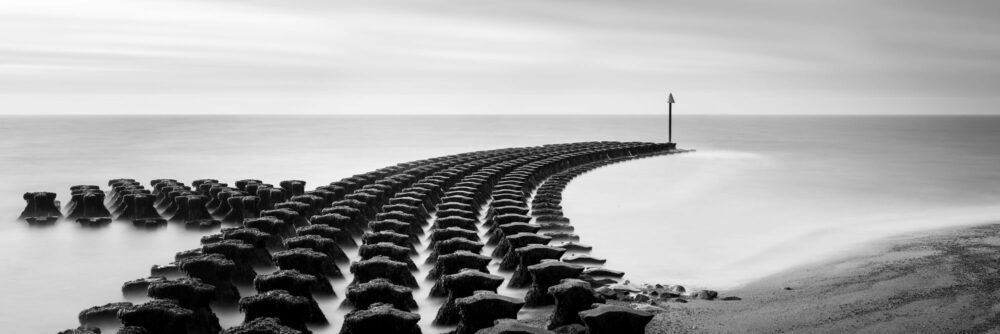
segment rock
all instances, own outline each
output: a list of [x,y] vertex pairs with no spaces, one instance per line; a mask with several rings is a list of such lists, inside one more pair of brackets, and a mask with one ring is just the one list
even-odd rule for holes
[[500,226],[513,223],[522,223],[526,224],[530,222],[532,218],[526,214],[508,213],[496,215],[492,216],[492,222],[493,226]]
[[177,210],[174,215],[170,218],[170,221],[186,222],[204,220],[212,220],[212,216],[205,207],[205,203],[209,200],[203,195],[186,195],[176,197],[175,202],[177,206]]
[[720,299],[720,300],[725,301],[738,301],[743,300],[739,297],[733,296],[728,296]]
[[204,319],[196,315],[194,311],[165,300],[154,300],[124,309],[118,315],[124,327],[132,326],[144,328],[147,334],[211,334],[218,333],[221,329],[217,323],[213,324],[206,323]]
[[56,223],[60,218],[59,216],[49,216],[45,217],[28,217],[23,219],[31,226],[41,227],[42,226],[50,226]]
[[[289,289],[294,291],[293,295],[302,295],[299,289],[301,284],[308,284],[309,290],[314,294],[319,295],[334,296],[335,293],[329,280],[311,275],[302,273],[296,270],[279,270],[270,274],[264,275],[260,275],[255,279],[254,284],[258,291],[262,289],[269,291],[272,290],[284,290],[289,291]],[[313,277],[309,279],[303,276]],[[261,276],[267,276],[262,279]]]
[[519,259],[514,250],[520,248],[530,245],[546,245],[552,240],[549,237],[535,233],[518,233],[511,235],[505,236],[494,251],[492,256],[502,258],[499,268],[502,270],[512,270],[516,269]]
[[546,259],[559,259],[565,253],[564,249],[537,244],[533,244],[527,246],[515,249],[515,255],[518,259],[518,264],[508,284],[509,288],[521,288],[529,286],[532,281],[532,278],[528,270],[531,265],[539,264]]
[[579,241],[580,237],[573,233],[562,231],[543,231],[542,235],[548,236],[555,240],[575,241]]
[[499,287],[503,282],[503,277],[485,273],[472,269],[465,269],[458,273],[449,275],[443,276],[441,280],[443,289],[447,291],[448,299],[439,309],[436,317],[433,322],[435,325],[452,325],[458,323],[460,319],[460,314],[459,309],[456,303],[457,299],[465,297],[472,296],[475,291],[489,291],[496,292]]
[[652,305],[648,304],[632,304],[631,306],[637,310],[640,311],[654,314],[666,311],[666,309]]
[[138,228],[149,229],[164,227],[167,223],[167,219],[157,218],[146,218],[142,219],[136,219],[132,221],[134,226]]
[[181,269],[174,263],[163,265],[153,265],[150,270],[150,276],[161,276],[165,277],[172,276],[176,276],[181,274]]
[[587,329],[584,325],[578,324],[571,324],[555,328],[553,331],[558,334],[587,334]]
[[453,216],[440,218],[435,219],[434,226],[433,224],[432,229],[445,229],[453,227],[463,229],[470,231],[478,231],[477,222],[475,219],[471,219],[463,217]]
[[495,207],[510,206],[518,207],[523,208],[527,208],[527,207],[526,203],[522,200],[500,199],[502,200],[495,200],[490,204]]
[[306,333],[310,333],[306,326],[306,321],[311,318],[311,307],[308,298],[292,295],[285,291],[281,290],[272,290],[269,291],[245,297],[239,301],[239,309],[245,314],[244,323],[248,323],[259,318],[276,318],[283,324],[289,327]]
[[525,297],[526,306],[539,306],[550,305],[554,303],[554,299],[548,292],[548,288],[559,283],[562,279],[571,278],[577,278],[583,270],[583,266],[556,261],[548,261],[526,267],[533,278]]
[[485,328],[475,332],[477,334],[553,334],[554,332],[536,327],[529,326],[514,319],[500,319],[495,321],[492,327]]
[[[331,226],[343,229],[349,231],[354,235],[358,235],[362,234],[363,230],[367,225],[368,219],[364,211],[359,208],[357,208],[345,205],[337,205],[337,203],[346,202],[344,201],[336,201],[333,206],[321,210],[321,215],[332,214],[337,214],[348,218],[344,226],[340,227],[332,225]],[[317,222],[313,222],[311,218],[310,223],[317,224]],[[362,202],[360,205],[364,205]]]
[[542,230],[553,231],[574,231],[575,229],[570,223],[570,219],[562,216],[545,215],[535,216],[536,223],[540,226]]
[[464,229],[457,227],[448,227],[450,228],[436,229],[432,231],[429,237],[429,243],[428,248],[432,249],[439,242],[454,238],[461,238],[472,241],[479,241],[480,239],[477,231]]
[[216,299],[215,286],[206,283],[196,278],[181,278],[172,280],[164,280],[150,283],[147,289],[147,295],[152,298],[167,300],[171,300],[180,306],[194,311],[203,310],[212,311],[209,307],[210,303]]
[[391,211],[377,214],[375,219],[379,221],[390,220],[395,220],[409,224],[411,230],[410,234],[419,235],[423,235],[423,230],[420,226],[426,225],[426,220],[421,217],[401,211]]
[[276,318],[264,317],[266,318],[257,318],[253,320],[234,327],[229,328],[223,331],[222,334],[302,334],[302,332],[293,328],[282,325],[280,321]]
[[335,240],[315,235],[307,235],[303,236],[291,237],[284,240],[285,245],[288,249],[301,248],[310,249],[326,255],[330,257],[336,262],[345,263],[350,262],[347,256],[339,246]]
[[350,271],[354,274],[354,279],[350,285],[365,283],[378,278],[383,278],[395,284],[415,288],[419,286],[405,263],[393,260],[384,256],[376,256],[369,259],[351,263]]
[[420,230],[419,226],[393,219],[388,219],[386,220],[382,220],[369,223],[369,227],[371,228],[372,232],[387,231],[408,235],[412,244],[419,244],[420,240],[417,233],[414,232],[414,227]]
[[34,217],[62,217],[62,214],[59,209],[59,204],[56,200],[56,193],[48,192],[28,192],[23,195],[24,200],[27,202],[26,206],[19,217],[19,219],[23,220]]
[[299,180],[285,180],[279,182],[280,187],[285,190],[290,196],[294,196],[301,195],[305,193],[305,186],[306,182]]
[[220,216],[224,215],[232,209],[229,203],[229,198],[244,195],[242,192],[230,190],[231,189],[222,189],[216,196],[209,204],[209,210],[213,215]]
[[66,218],[70,219],[85,218],[89,219],[102,218],[111,218],[111,212],[104,206],[105,195],[101,190],[92,188],[80,189],[71,189],[72,193],[71,201],[67,206],[67,210]]
[[347,301],[357,309],[367,309],[372,305],[378,303],[383,303],[391,305],[396,308],[401,310],[408,311],[417,309],[417,304],[413,297],[411,288],[400,285],[394,284],[389,280],[381,278],[377,278],[367,282],[350,286],[347,291]]
[[[323,214],[310,217],[309,221],[311,225],[325,225],[346,231],[354,235],[361,235],[363,232],[363,226],[367,225],[367,221],[361,216],[361,212],[356,209],[345,207],[335,207],[322,210]],[[357,218],[353,218],[349,214],[359,216],[363,223],[359,223]],[[337,212],[330,212],[332,211],[339,211]]]
[[[308,321],[312,323],[324,324],[328,323],[326,318],[315,299],[312,297],[312,292],[319,283],[320,279],[312,275],[304,274],[294,270],[280,270],[273,273],[261,275],[254,281],[254,286],[258,293],[262,293],[279,290],[284,291],[292,295],[307,298],[309,302],[310,310]],[[326,286],[329,286],[329,282],[324,279],[321,280],[326,281]],[[332,288],[328,291],[332,295],[333,293]]]
[[383,205],[382,210],[385,212],[390,212],[395,211],[402,212],[425,219],[431,217],[428,213],[423,207],[422,205],[417,205],[403,204],[397,203],[395,204],[391,204]]
[[259,184],[263,183],[263,181],[258,179],[241,179],[243,180],[239,180],[235,181],[235,184],[238,189],[241,190],[245,191],[248,184]]
[[[235,228],[223,228],[220,234],[222,238],[202,238],[202,245],[218,241],[211,240],[236,240],[254,246],[254,254],[251,258],[251,264],[257,266],[272,266],[273,262],[271,259],[271,255],[267,248],[268,240],[271,240],[272,236],[253,228],[239,227]],[[221,253],[219,252],[205,252],[208,253]]]
[[228,202],[231,209],[224,216],[222,220],[228,222],[238,223],[243,221],[248,218],[255,218],[259,217],[259,198],[255,196],[234,196],[227,199]]
[[267,242],[268,247],[282,247],[282,239],[296,236],[295,235],[295,227],[286,223],[277,217],[266,217],[248,218],[243,220],[243,226],[256,229],[266,233],[272,236]]
[[79,218],[75,220],[83,227],[93,228],[94,227],[103,227],[108,225],[112,222],[112,218]]
[[[317,196],[307,195],[302,195],[298,196],[294,196],[288,201],[275,204],[275,210],[287,210],[296,212],[301,217],[311,217],[321,212],[322,209],[325,205],[325,201],[321,198]],[[294,226],[303,226],[307,225],[306,220],[303,219],[292,222]]]
[[276,188],[258,188],[254,195],[261,199],[261,209],[267,211],[275,209],[275,205],[279,203],[285,202],[287,199],[286,192],[284,189]]
[[118,322],[117,314],[122,309],[133,306],[133,304],[129,302],[116,302],[99,306],[95,306],[84,310],[79,313],[78,318],[81,326],[98,326],[102,324],[114,323]]
[[584,270],[583,274],[585,274],[594,277],[612,277],[619,278],[623,277],[625,273],[621,271],[618,271],[604,268],[596,267],[589,267]]
[[383,256],[396,261],[405,263],[410,271],[417,271],[417,267],[410,257],[410,249],[386,242],[382,242],[375,244],[368,244],[362,245],[359,249],[359,256],[363,259],[369,259],[376,256]]
[[456,299],[456,303],[461,313],[461,319],[458,326],[455,331],[456,334],[469,334],[476,333],[478,330],[490,327],[497,319],[516,319],[518,311],[524,306],[524,301],[519,299],[499,295],[491,291],[476,291],[473,296]]
[[255,247],[240,240],[224,239],[214,243],[204,244],[200,250],[204,254],[219,254],[230,260],[234,263],[234,269],[232,275],[232,280],[237,283],[244,284],[252,283],[257,274],[252,265],[270,263],[269,259],[265,261],[257,258],[259,255],[258,251]]
[[565,249],[568,251],[592,251],[592,246],[582,244],[575,242],[569,241],[571,242],[564,242],[553,245],[553,246]]
[[480,253],[484,245],[483,243],[469,240],[462,238],[455,238],[446,240],[436,243],[426,261],[429,264],[435,262],[439,256],[450,254],[460,251],[468,251],[476,254]]
[[117,208],[120,213],[115,219],[122,220],[151,219],[159,219],[161,216],[156,209],[154,204],[156,197],[148,194],[135,193],[133,194],[127,194],[123,196],[123,205]]
[[127,296],[136,294],[140,294],[145,295],[149,286],[153,283],[166,281],[166,278],[157,276],[155,277],[141,278],[123,283],[122,290],[123,294]]
[[[308,221],[297,211],[283,208],[275,209],[263,210],[259,213],[261,217],[273,217],[282,221],[284,226],[300,227],[309,225]],[[292,231],[283,231],[289,236],[298,235]],[[269,189],[273,191],[278,189]]]
[[516,223],[510,223],[502,225],[495,225],[487,234],[491,233],[491,237],[486,244],[495,245],[506,236],[521,233],[537,233],[540,228],[538,225],[518,222]]
[[447,291],[443,288],[441,277],[447,275],[458,273],[463,269],[474,269],[485,273],[489,273],[487,266],[491,260],[490,257],[477,254],[466,251],[458,251],[454,253],[440,256],[433,267],[428,274],[427,279],[439,279],[431,289],[430,296],[443,297],[447,295]]
[[383,333],[406,334],[421,334],[419,325],[420,315],[396,309],[388,304],[376,303],[366,309],[356,310],[349,313],[345,316],[344,323],[342,328],[339,334],[378,334]]
[[693,298],[704,300],[713,300],[717,298],[718,294],[716,291],[710,290],[697,290],[689,295]]
[[475,210],[459,209],[444,209],[436,212],[437,217],[441,218],[454,217],[459,217],[468,219],[473,220],[477,220],[479,215]]
[[623,334],[644,334],[646,325],[652,320],[653,315],[649,313],[621,306],[602,304],[597,304],[595,307],[589,310],[579,312],[579,315],[586,325],[590,334],[602,334],[606,333]]
[[601,287],[595,288],[595,293],[596,293],[603,298],[604,298],[608,300],[618,300],[619,293],[616,291],[611,289],[607,286],[603,286]]
[[632,293],[638,293],[643,291],[640,288],[630,285],[626,279],[625,283],[621,284],[614,284],[607,286],[611,289],[617,291],[622,291]]
[[409,249],[411,254],[415,254],[418,252],[410,241],[410,237],[404,234],[401,234],[389,231],[382,231],[380,232],[367,232],[362,235],[362,244],[376,244],[385,242]]
[[117,334],[148,334],[149,332],[144,328],[136,326],[125,326],[120,328],[117,332]]
[[74,329],[70,329],[58,332],[58,334],[101,334],[101,329],[97,327],[81,326],[77,327],[79,328]]
[[601,287],[613,284],[618,284],[617,280],[609,278],[596,278],[586,274],[581,274],[578,278],[588,283],[595,288]]
[[637,294],[632,300],[638,303],[648,303],[651,299],[650,297],[644,294]]
[[[492,214],[490,217],[506,214],[510,214],[527,215],[530,211],[526,208],[518,206],[493,206],[490,210]],[[492,222],[492,219],[487,220]]]
[[575,279],[562,279],[559,284],[551,286],[547,290],[549,294],[553,296],[556,306],[547,328],[552,329],[571,324],[583,324],[583,322],[579,317],[578,313],[591,308],[592,304],[605,302],[604,298],[597,294],[589,284],[583,281]]
[[301,236],[304,235],[317,235],[325,238],[334,239],[343,249],[344,247],[353,248],[358,247],[356,242],[349,232],[333,227],[325,225],[310,225],[308,226],[300,227],[296,229],[297,234]]
[[239,298],[239,292],[232,282],[232,275],[235,270],[236,266],[234,262],[219,254],[204,254],[182,259],[177,262],[178,267],[189,276],[200,280],[215,287],[216,300],[222,302],[236,302]]
[[213,329],[217,330],[222,328],[219,325],[219,320],[210,307],[210,303],[216,299],[216,287],[202,282],[201,280],[194,278],[182,278],[174,280],[167,280],[150,284],[147,293],[149,297],[165,300],[174,301],[177,305],[194,312],[194,316],[199,323],[206,324]]
[[540,244],[544,245],[551,241],[551,237],[535,233],[523,232],[504,236],[499,242],[492,255],[494,257],[503,257],[517,248],[523,247],[532,244]]
[[191,230],[208,230],[213,229],[221,225],[221,221],[213,219],[201,219],[197,220],[190,220],[185,222],[185,228]]
[[308,249],[300,248],[295,248],[287,250],[273,253],[272,257],[275,264],[280,268],[286,270],[295,270],[321,278],[327,277],[336,278],[341,278],[343,275],[331,256]]
[[442,203],[436,206],[437,211],[454,210],[460,210],[474,212],[478,209],[468,203],[462,203],[450,202],[448,203]]

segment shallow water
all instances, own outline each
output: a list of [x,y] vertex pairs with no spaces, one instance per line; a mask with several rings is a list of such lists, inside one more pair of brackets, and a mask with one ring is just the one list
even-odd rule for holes
[[[632,161],[603,168],[579,177],[567,188],[563,206],[585,243],[595,246],[593,255],[610,259],[607,267],[626,271],[629,277],[642,281],[683,283],[722,289],[848,248],[857,242],[912,230],[989,221],[1000,217],[1000,130],[1000,117],[785,117],[703,116],[675,118],[676,138],[682,148],[694,148],[698,152]],[[75,326],[77,312],[90,306],[121,300],[120,283],[147,275],[150,265],[170,263],[175,252],[196,247],[201,234],[172,225],[158,231],[142,231],[117,222],[104,229],[84,229],[69,221],[34,229],[14,220],[23,207],[21,192],[53,190],[66,202],[71,184],[105,184],[109,178],[130,177],[146,182],[154,178],[174,178],[188,182],[198,178],[216,178],[225,182],[254,177],[273,183],[286,179],[306,179],[310,188],[357,173],[400,162],[473,150],[589,140],[665,141],[664,119],[645,116],[529,117],[100,117],[0,117],[0,195],[0,217],[8,217],[0,227],[0,249],[4,273],[0,280],[0,327],[27,333],[48,333]],[[338,297],[320,303],[333,325],[318,331],[331,334],[339,328],[344,281],[338,281]],[[424,325],[429,324],[440,301],[425,299],[429,286],[416,292]],[[219,315],[227,325],[241,321],[238,312]]]

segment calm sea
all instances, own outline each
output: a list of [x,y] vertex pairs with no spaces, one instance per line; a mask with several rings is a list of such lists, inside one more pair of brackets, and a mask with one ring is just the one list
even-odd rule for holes
[[[592,255],[609,259],[607,267],[626,271],[633,280],[725,289],[800,264],[856,249],[862,243],[905,232],[996,221],[1000,214],[1000,117],[902,117],[687,116],[675,118],[675,142],[696,152],[634,161],[603,168],[577,178],[565,192],[564,208],[585,243],[595,246]],[[189,182],[200,177],[229,181],[253,177],[274,183],[286,179],[305,179],[309,188],[398,162],[482,149],[594,140],[666,141],[665,117],[619,116],[339,117],[123,117],[97,116],[93,117],[0,117],[0,261],[0,327],[20,333],[51,333],[76,326],[76,313],[86,307],[121,300],[120,283],[147,275],[151,265],[169,263],[177,251],[198,247],[200,234],[172,226],[156,231],[139,231],[122,222],[100,229],[83,229],[71,221],[36,229],[15,220],[23,206],[23,191],[56,191],[65,204],[71,184],[105,184],[110,178],[174,178]],[[335,334],[341,321],[340,297],[321,302],[334,325],[317,332]],[[436,311],[436,304],[421,300],[422,324],[428,324]],[[239,314],[223,313],[224,325],[239,322]],[[418,290],[418,300],[427,294]]]

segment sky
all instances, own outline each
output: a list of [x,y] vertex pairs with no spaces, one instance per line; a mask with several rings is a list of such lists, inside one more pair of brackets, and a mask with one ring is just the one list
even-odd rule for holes
[[998,114],[1000,75],[1000,2],[987,0],[788,0],[715,1],[697,0],[365,1],[311,0],[0,0],[0,114],[657,114],[666,112],[666,93],[674,92],[676,114]]

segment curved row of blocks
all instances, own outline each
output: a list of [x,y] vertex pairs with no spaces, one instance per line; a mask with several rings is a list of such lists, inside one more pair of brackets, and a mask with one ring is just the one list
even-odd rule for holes
[[[473,152],[405,163],[346,178],[306,192],[304,181],[282,181],[277,188],[258,180],[237,180],[234,188],[213,179],[197,180],[189,187],[172,179],[153,180],[149,191],[132,179],[112,180],[107,200],[96,186],[74,186],[74,198],[64,212],[71,219],[131,219],[136,226],[161,225],[174,220],[190,227],[209,228],[223,224],[237,224],[202,238],[202,247],[178,253],[173,263],[153,266],[150,277],[124,283],[124,294],[145,294],[155,300],[141,304],[113,303],[81,311],[79,334],[98,321],[118,320],[124,325],[118,333],[310,333],[308,325],[329,323],[313,296],[335,294],[329,280],[345,277],[340,269],[352,258],[358,258],[346,267],[354,276],[345,293],[344,306],[355,309],[344,317],[340,333],[420,333],[414,295],[420,266],[412,261],[422,240],[426,240],[427,264],[432,266],[424,278],[435,282],[427,295],[446,298],[432,323],[456,327],[454,333],[516,333],[524,325],[513,321],[522,308],[557,304],[547,328],[562,332],[619,333],[641,332],[652,315],[606,304],[593,290],[622,274],[601,268],[586,268],[577,263],[599,264],[599,260],[578,254],[590,248],[578,243],[560,208],[560,193],[572,177],[605,164],[672,152],[672,145],[648,143],[592,142]],[[61,216],[53,194],[28,193],[24,219]],[[212,303],[237,305],[244,316],[244,324],[223,330],[211,307]],[[507,287],[528,289],[522,299],[496,293],[506,280]],[[257,293],[241,297],[236,285],[252,285]],[[277,267],[277,271],[258,275],[257,268]],[[498,272],[490,273],[490,262],[499,262]],[[482,255],[485,246],[494,246],[492,254]],[[346,251],[356,251],[357,257],[349,257]],[[548,332],[533,327],[530,332]]]

